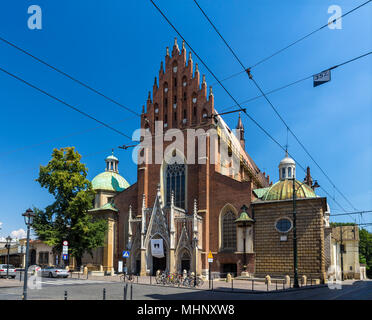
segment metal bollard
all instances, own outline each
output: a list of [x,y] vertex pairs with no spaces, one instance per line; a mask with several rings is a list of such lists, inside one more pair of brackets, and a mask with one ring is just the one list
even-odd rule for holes
[[67,300],[67,291],[64,291],[64,300]]
[[233,285],[233,281],[234,281],[232,277],[231,282],[231,286],[232,292],[234,290]]
[[269,291],[269,282],[267,281],[266,285],[267,283],[267,291]]
[[103,288],[103,300],[106,300],[106,290],[107,289]]
[[212,292],[214,289],[213,287],[214,283],[214,277],[212,280]]
[[150,274],[150,285],[152,285],[152,276]]
[[130,300],[133,300],[133,285],[131,284],[130,296]]
[[254,279],[252,279],[252,291],[254,291]]
[[283,291],[285,288],[285,281],[283,281]]
[[137,283],[138,285],[139,276],[137,274]]
[[275,281],[276,285],[276,292],[278,290],[277,281],[278,280]]

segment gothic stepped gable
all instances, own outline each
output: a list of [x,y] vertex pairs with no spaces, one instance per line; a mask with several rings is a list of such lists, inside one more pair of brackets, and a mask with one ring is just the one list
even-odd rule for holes
[[177,43],[177,39],[175,39],[171,56],[167,47],[165,59],[165,70],[162,61],[160,68],[158,79],[155,78],[152,95],[152,100],[150,91],[147,101],[146,113],[142,114],[141,128],[149,128],[153,134],[154,130],[154,121],[164,121],[164,129],[175,128],[182,128],[191,127],[202,124],[211,124],[213,120],[206,117],[211,115],[214,111],[214,100],[211,88],[208,96],[207,93],[207,86],[204,74],[200,85],[200,75],[197,62],[194,71],[192,58],[190,52],[187,60],[185,45],[183,41],[181,51]]
[[179,48],[175,37],[171,55],[167,46],[165,58],[165,69],[162,61],[161,63],[158,78],[155,77],[151,99],[151,92],[149,92],[146,106],[143,110],[141,117],[141,127],[149,130],[154,135],[156,121],[163,121],[164,131],[168,129],[175,128],[183,129],[204,127],[205,128],[216,127],[223,143],[228,144],[247,172],[244,179],[255,180],[256,185],[262,187],[268,186],[270,182],[269,177],[260,171],[258,167],[253,160],[245,150],[244,128],[239,115],[238,130],[238,139],[220,116],[216,117],[216,124],[213,118],[208,118],[213,114],[219,113],[214,108],[214,96],[211,86],[208,93],[205,75],[202,76],[202,81],[200,84],[200,73],[196,62],[194,70],[192,57],[190,52],[187,59],[186,47],[183,41],[181,51]]

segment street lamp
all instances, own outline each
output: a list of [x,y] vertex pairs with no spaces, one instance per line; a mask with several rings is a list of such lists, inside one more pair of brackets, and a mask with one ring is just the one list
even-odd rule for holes
[[27,235],[26,254],[26,258],[25,273],[24,278],[23,295],[22,299],[27,301],[27,280],[28,276],[29,250],[30,226],[32,225],[35,214],[31,209],[27,209],[26,212],[21,215],[24,217],[25,223],[27,226]]
[[[297,235],[296,230],[297,232],[296,225],[296,192],[297,192],[299,188],[301,188],[304,183],[298,183],[300,184],[298,188],[295,187],[296,181],[295,177],[288,179],[293,181],[293,236],[294,266],[294,288],[299,288],[298,275],[298,267],[297,246]],[[313,190],[319,187],[319,185],[316,180],[314,184],[312,187]]]
[[10,247],[12,239],[9,235],[6,239],[7,256],[7,273],[6,277],[8,280],[9,272],[9,268],[10,252]]
[[236,223],[238,227],[242,228],[243,234],[243,248],[244,253],[243,260],[243,271],[247,273],[247,268],[246,249],[246,233],[247,227],[251,226],[255,221],[253,220],[255,219],[250,218],[247,212],[245,211],[249,208],[245,205],[244,204],[241,208],[242,211],[238,219],[235,220],[235,224]]

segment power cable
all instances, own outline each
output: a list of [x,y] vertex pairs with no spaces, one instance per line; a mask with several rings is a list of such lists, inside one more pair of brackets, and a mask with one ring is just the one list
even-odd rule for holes
[[[284,151],[286,151],[284,147],[274,138],[270,135],[270,133],[266,130],[252,117],[245,111],[243,109],[238,102],[226,88],[211,70],[206,64],[204,61],[191,46],[185,39],[172,23],[166,16],[159,7],[155,4],[153,0],[149,0],[152,4],[158,11],[167,22],[180,37],[204,66],[220,85],[228,95],[236,104],[249,119],[257,126],[276,144]],[[306,171],[304,167],[297,161],[296,161],[294,157],[288,153],[297,163],[304,172],[306,173]],[[338,204],[344,211],[346,211],[338,202],[334,200],[334,202]]]
[[[302,148],[326,177],[332,185],[341,195],[349,204],[355,211],[356,209],[352,204],[346,197],[335,185],[326,173],[320,166],[307,149],[299,139],[296,134],[292,131],[286,122],[266,95],[253,77],[250,71],[252,68],[246,68],[238,56],[224,38],[221,34],[208,16],[205,12],[200,6],[196,0],[193,0],[196,4],[210,24],[219,36],[242,67],[244,71],[246,71],[249,77],[260,91],[262,96],[265,98],[279,118],[286,127],[287,129],[293,136]],[[334,69],[340,66],[360,58],[372,53],[372,52],[366,54],[356,58],[350,60],[342,64],[333,67],[330,69]]]
[[21,48],[13,43],[0,36],[0,41],[4,42],[5,43],[23,53],[29,56],[40,63],[57,72],[75,82],[82,86],[99,95],[109,101],[134,114],[140,117],[140,116],[141,115],[134,111],[115,100],[111,98],[94,88],[72,76],[48,63],[40,58],[37,57],[26,50]]
[[97,122],[111,130],[131,140],[132,140],[132,138],[124,133],[114,128],[106,123],[102,121],[75,107],[61,99],[57,97],[34,85],[21,78],[6,70],[0,67],[0,71],[1,71],[19,81],[51,98],[61,103],[79,113]]

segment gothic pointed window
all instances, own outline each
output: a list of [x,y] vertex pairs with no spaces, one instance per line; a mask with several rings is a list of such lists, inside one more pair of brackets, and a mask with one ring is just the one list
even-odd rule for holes
[[185,175],[185,164],[180,164],[174,163],[176,164],[170,164],[167,166],[165,175],[166,181],[166,204],[170,206],[171,200],[171,196],[172,190],[174,193],[174,205],[180,208],[185,209],[185,194],[186,190]]
[[236,251],[236,226],[234,221],[236,219],[234,214],[232,211],[228,211],[223,215],[222,220],[222,246],[224,250],[229,250]]

